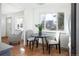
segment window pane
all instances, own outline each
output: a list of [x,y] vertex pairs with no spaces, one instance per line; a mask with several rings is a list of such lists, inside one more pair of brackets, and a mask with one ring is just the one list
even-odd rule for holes
[[46,28],[50,30],[56,30],[56,24],[52,21],[54,20],[48,20],[50,21],[46,21]]
[[51,14],[47,14],[46,17],[46,28],[50,30],[56,30],[57,20],[57,14],[55,13]]
[[64,30],[64,13],[58,13],[58,30]]
[[52,30],[56,30],[57,24],[57,13],[52,13],[54,14],[45,14],[41,15],[41,18],[42,24],[45,29]]

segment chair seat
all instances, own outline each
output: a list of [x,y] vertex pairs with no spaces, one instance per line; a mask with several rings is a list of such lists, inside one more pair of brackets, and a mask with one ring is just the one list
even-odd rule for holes
[[48,44],[57,44],[59,43],[55,40],[50,40],[49,39]]
[[31,37],[26,40],[30,41],[33,41],[34,39],[34,37]]

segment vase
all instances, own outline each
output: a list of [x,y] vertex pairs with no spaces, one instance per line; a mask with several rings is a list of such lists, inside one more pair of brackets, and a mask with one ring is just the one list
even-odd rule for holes
[[42,32],[39,32],[39,36],[43,35],[42,34]]

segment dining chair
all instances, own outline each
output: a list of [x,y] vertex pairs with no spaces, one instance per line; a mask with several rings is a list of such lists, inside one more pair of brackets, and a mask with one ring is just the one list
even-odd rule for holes
[[52,45],[56,45],[56,50],[58,45],[59,49],[59,53],[61,53],[60,44],[60,32],[57,31],[55,35],[55,37],[48,37],[47,40],[47,46],[49,54],[50,54],[50,48]]
[[36,48],[38,45],[38,41],[37,40],[33,40],[36,38],[32,37],[33,33],[33,30],[27,30],[25,34],[27,46],[28,46],[29,44],[30,50],[33,45],[33,42],[36,42]]
[[18,30],[16,30],[15,33],[9,35],[9,44],[14,44],[15,43],[20,44],[21,40],[22,42],[21,36],[22,38],[22,31]]

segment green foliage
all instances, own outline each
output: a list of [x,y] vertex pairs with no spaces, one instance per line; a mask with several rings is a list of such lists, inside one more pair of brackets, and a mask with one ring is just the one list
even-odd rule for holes
[[34,25],[38,28],[39,32],[42,32],[43,27],[42,24],[36,24],[38,25]]

